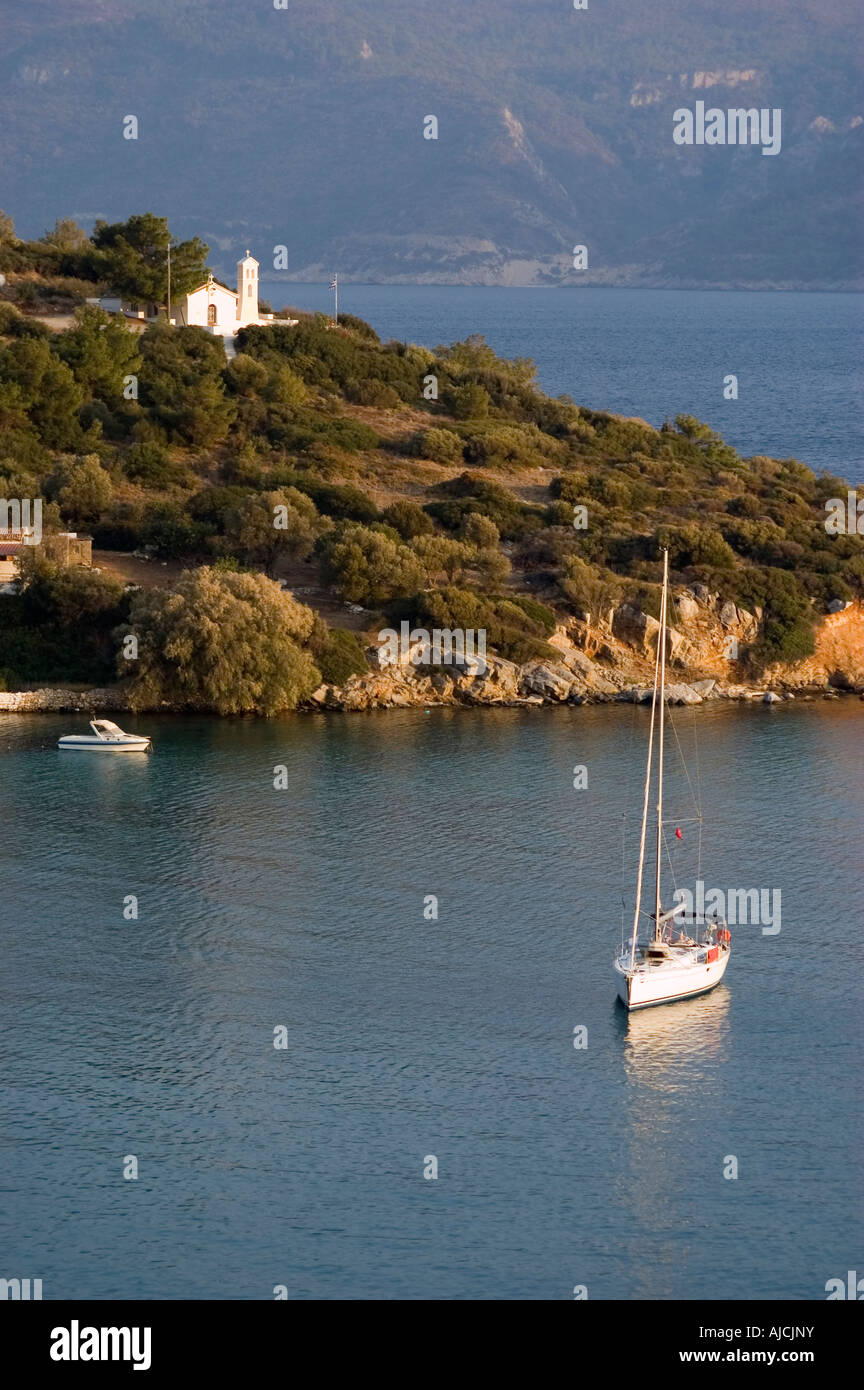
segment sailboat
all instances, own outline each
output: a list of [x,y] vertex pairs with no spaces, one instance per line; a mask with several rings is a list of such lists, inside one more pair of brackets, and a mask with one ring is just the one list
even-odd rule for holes
[[[631,941],[614,960],[619,998],[628,1010],[687,999],[713,989],[723,979],[731,954],[731,935],[725,920],[717,912],[707,921],[692,920],[694,936],[689,935],[683,925],[675,932],[675,919],[686,912],[682,903],[664,910],[661,899],[661,870],[664,835],[663,811],[664,739],[668,581],[668,550],[664,550],[660,629],[658,633],[647,762],[644,791],[634,918]],[[656,867],[653,924],[644,943],[639,941],[650,793],[655,750],[657,746]]]

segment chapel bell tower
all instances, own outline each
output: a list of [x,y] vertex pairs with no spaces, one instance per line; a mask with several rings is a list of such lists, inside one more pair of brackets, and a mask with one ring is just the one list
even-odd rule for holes
[[256,324],[259,316],[258,301],[258,277],[259,263],[247,251],[246,256],[238,262],[238,290],[237,315],[240,325]]

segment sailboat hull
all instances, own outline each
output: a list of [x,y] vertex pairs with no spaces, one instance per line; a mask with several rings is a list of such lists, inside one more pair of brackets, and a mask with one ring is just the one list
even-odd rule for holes
[[681,1000],[705,993],[714,988],[723,979],[731,951],[726,947],[719,950],[717,959],[707,962],[688,963],[677,966],[670,961],[657,965],[643,965],[630,973],[627,957],[622,957],[615,963],[618,995],[628,1011]]

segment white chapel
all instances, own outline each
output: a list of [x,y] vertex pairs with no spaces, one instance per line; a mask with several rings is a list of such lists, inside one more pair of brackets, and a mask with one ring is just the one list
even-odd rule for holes
[[273,322],[274,314],[260,314],[258,304],[258,282],[259,262],[246,251],[246,256],[237,262],[237,291],[232,291],[210,276],[206,282],[183,296],[177,305],[172,305],[172,317],[179,326],[199,326],[219,336],[233,336],[242,328],[252,325],[265,325]]
[[[259,262],[248,252],[237,264],[237,292],[221,284],[210,274],[206,282],[171,303],[171,322],[178,326],[196,326],[222,338],[233,337],[243,328],[250,326],[265,326],[276,322],[274,314],[260,312],[258,299]],[[108,296],[88,302],[97,303],[109,312],[122,314],[125,318],[153,322],[161,314],[156,304],[137,303]],[[278,321],[296,326],[297,320],[283,319]]]

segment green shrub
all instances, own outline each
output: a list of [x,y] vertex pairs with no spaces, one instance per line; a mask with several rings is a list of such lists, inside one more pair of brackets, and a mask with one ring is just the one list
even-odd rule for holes
[[351,453],[375,449],[380,446],[380,437],[374,429],[362,422],[345,417],[339,417],[325,421],[320,433],[322,439],[328,443],[333,444],[345,451]]
[[94,549],[101,549],[131,552],[143,544],[141,521],[114,519],[110,517],[90,527]]
[[544,519],[549,527],[572,527],[575,516],[573,503],[560,500],[552,503],[545,510]]
[[50,484],[51,493],[59,504],[64,517],[78,525],[95,521],[107,508],[113,496],[113,486],[107,471],[102,467],[99,457],[94,455],[67,457],[58,460],[57,468]]
[[451,430],[440,428],[430,428],[418,432],[414,435],[411,446],[412,452],[417,456],[429,459],[442,465],[453,464],[461,461],[463,457],[463,447],[461,438]]
[[338,520],[349,520],[364,523],[372,523],[380,519],[380,513],[372,500],[358,488],[352,485],[339,485],[324,483],[303,478],[301,474],[296,480],[296,486],[312,498],[319,512]]
[[425,574],[419,560],[406,545],[386,534],[353,522],[342,522],[319,540],[316,547],[320,556],[322,577],[325,583],[332,585],[345,599],[371,607],[379,606],[391,599],[407,595],[420,589],[425,581]]
[[511,604],[522,610],[531,623],[535,625],[539,632],[547,636],[551,635],[558,625],[559,619],[554,610],[540,602],[528,596],[522,595],[514,595],[508,600]]
[[574,555],[567,558],[562,565],[558,581],[559,587],[566,598],[578,608],[589,613],[595,618],[617,604],[621,595],[621,582],[618,577],[608,571],[587,562],[579,556]]
[[124,471],[129,478],[147,487],[160,488],[182,483],[188,480],[188,470],[173,460],[167,450],[155,443],[134,443],[123,456],[122,463]]
[[443,589],[416,595],[408,601],[387,607],[388,619],[397,623],[406,617],[429,628],[485,630],[487,645],[506,659],[519,663],[535,658],[551,660],[559,654],[543,640],[541,635],[546,626],[546,615],[552,613],[541,604],[536,607],[543,612],[543,623],[538,622],[519,604],[503,599],[496,599],[454,586],[449,586]]
[[208,537],[211,533],[210,528],[192,518],[177,504],[166,502],[153,505],[147,509],[141,525],[141,536],[143,544],[152,548],[162,559],[173,559],[203,554],[206,550]]
[[490,394],[481,386],[469,383],[463,386],[448,386],[441,395],[442,406],[454,418],[460,420],[481,419],[489,414]]
[[583,471],[574,469],[566,474],[554,477],[549,487],[550,496],[574,504],[586,502],[588,490],[588,475]]
[[400,403],[400,397],[395,388],[376,378],[359,380],[351,379],[345,384],[345,394],[350,401],[362,405],[390,409],[397,407]]
[[129,607],[120,585],[106,576],[82,567],[63,568],[46,559],[38,549],[28,552],[21,564],[21,592],[13,596],[0,596],[0,664],[15,687],[31,682],[108,681],[112,678],[115,647],[111,633]]
[[376,344],[380,344],[379,336],[369,323],[354,315],[344,313],[339,315],[339,327],[350,330],[362,338]]
[[362,645],[355,633],[341,629],[330,629],[323,642],[313,648],[316,662],[324,682],[335,685],[343,685],[353,674],[361,674],[368,670],[369,665]]
[[459,530],[472,512],[487,516],[494,522],[505,540],[518,539],[543,524],[540,510],[523,503],[507,488],[466,471],[446,483],[440,490],[450,496],[454,501],[427,504],[424,509],[449,530]]
[[407,500],[403,500],[390,505],[383,514],[384,521],[395,529],[403,540],[408,541],[420,536],[432,533],[434,528],[430,518],[419,505]]
[[505,659],[521,665],[535,659],[548,661],[557,659],[560,655],[557,650],[538,638],[523,634],[517,630],[504,629],[495,645],[498,653]]
[[619,473],[607,472],[599,475],[595,474],[589,477],[589,493],[595,498],[612,508],[626,508],[630,505],[632,498],[632,489],[628,479]]
[[763,619],[759,637],[745,657],[757,670],[775,662],[793,662],[811,655],[814,649],[814,631],[815,613],[806,593],[795,576],[777,568],[769,568],[763,571],[747,571],[737,591],[741,599],[749,609],[761,604],[763,608]]
[[472,431],[465,440],[464,451],[465,461],[475,466],[505,470],[534,468],[545,461],[551,447],[548,441],[535,426],[527,425],[520,426],[497,423],[481,431]]
[[23,317],[15,307],[7,302],[0,301],[0,335],[10,334],[14,334],[19,323]]
[[696,566],[709,566],[721,568],[733,568],[735,564],[735,554],[729,544],[716,530],[694,523],[681,526],[661,526],[656,533],[657,548],[668,548],[670,567],[674,569],[683,569]]
[[467,544],[481,550],[497,548],[500,541],[500,533],[498,527],[489,517],[477,512],[471,512],[464,519],[461,529],[461,539]]
[[[185,572],[172,592],[143,588],[132,600],[130,623],[140,642],[137,656],[128,693],[134,708],[154,708],[164,701],[176,708],[217,712],[224,715],[249,712],[268,715],[296,707],[321,681],[307,644],[314,626],[315,614],[262,575],[231,572],[205,567]],[[118,671],[126,675],[129,664],[118,657]]]

